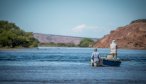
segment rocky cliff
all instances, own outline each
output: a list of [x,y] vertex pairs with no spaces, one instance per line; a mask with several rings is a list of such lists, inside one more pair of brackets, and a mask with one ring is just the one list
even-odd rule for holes
[[121,27],[117,28],[117,29],[110,32],[110,34],[104,36],[104,37],[97,41],[95,45],[94,46],[94,47],[103,48],[108,48],[112,40],[116,40],[117,43],[119,48],[123,48],[136,49],[146,49],[146,19],[140,19],[142,20],[137,20],[133,21],[128,25]]
[[[35,33],[33,34],[35,38],[39,40],[40,43],[52,43],[50,42],[57,43],[72,43],[76,45],[78,45],[83,38],[84,37],[79,37],[67,36],[57,35],[47,34]],[[97,39],[95,38],[91,38],[92,40],[97,41]]]

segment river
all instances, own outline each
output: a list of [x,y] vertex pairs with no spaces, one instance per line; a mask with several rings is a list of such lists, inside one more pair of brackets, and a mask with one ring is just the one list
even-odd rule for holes
[[[93,48],[75,48],[55,47],[41,47],[37,48],[22,49],[6,50],[1,50],[0,53],[0,84],[46,84],[50,83],[57,84],[67,83],[72,84],[120,84],[146,84],[146,50],[136,50],[118,49],[118,56],[122,61],[121,66],[119,67],[91,67],[90,62],[90,58],[92,51],[93,53]],[[98,51],[100,52],[100,56],[104,57],[109,53],[109,49],[105,48],[99,48]]]

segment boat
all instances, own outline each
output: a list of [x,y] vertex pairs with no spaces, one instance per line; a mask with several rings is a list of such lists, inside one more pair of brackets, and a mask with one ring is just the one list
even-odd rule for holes
[[102,64],[100,65],[105,66],[120,66],[121,62],[121,60],[119,59],[109,59],[103,58],[102,60]]
[[[112,55],[107,55],[107,57],[106,58],[102,57],[99,63],[96,64],[96,66],[117,66],[117,67],[121,65],[121,60],[118,58],[114,59]],[[91,63],[93,67],[93,60],[91,60]]]

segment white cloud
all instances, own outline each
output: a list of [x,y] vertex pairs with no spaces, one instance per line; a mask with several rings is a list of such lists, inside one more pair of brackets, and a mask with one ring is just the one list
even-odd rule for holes
[[86,24],[81,24],[77,26],[72,29],[73,32],[81,32],[87,28]]

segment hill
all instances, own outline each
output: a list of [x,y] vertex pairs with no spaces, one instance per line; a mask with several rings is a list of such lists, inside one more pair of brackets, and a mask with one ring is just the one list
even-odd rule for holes
[[106,35],[102,38],[97,41],[94,46],[94,47],[103,48],[108,48],[110,44],[113,39],[116,40],[119,48],[137,49],[146,49],[146,19],[141,19],[133,21],[130,24],[122,27],[117,28],[117,29],[110,32],[110,34]]
[[37,47],[38,43],[38,42],[33,36],[32,32],[26,32],[20,28],[14,23],[13,23],[6,21],[0,21],[0,48],[8,48],[23,47]]
[[[43,44],[48,43],[60,43],[69,44],[70,43],[75,45],[79,45],[81,40],[85,38],[84,37],[80,37],[68,36],[59,35],[45,34],[37,33],[33,33],[34,36],[37,40],[38,38],[38,40],[41,44],[45,43]],[[95,38],[90,38],[94,41],[97,41],[97,39]]]

